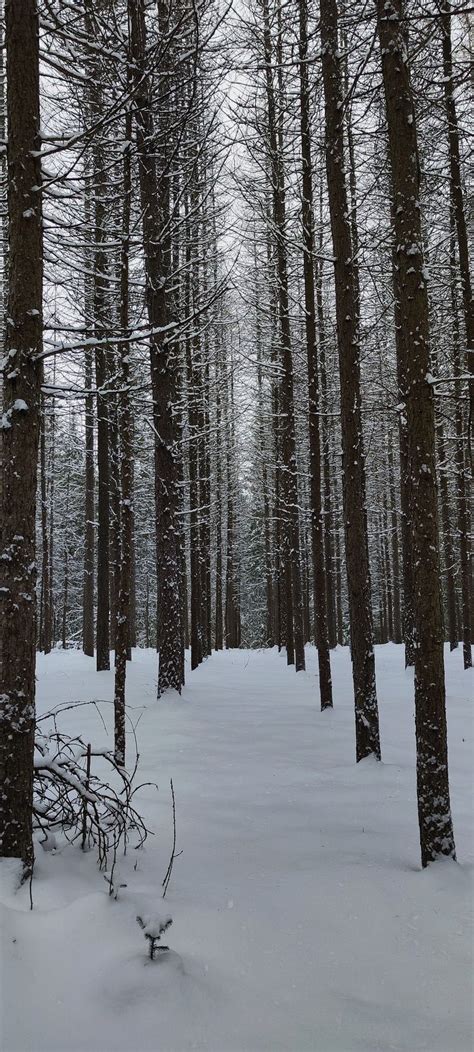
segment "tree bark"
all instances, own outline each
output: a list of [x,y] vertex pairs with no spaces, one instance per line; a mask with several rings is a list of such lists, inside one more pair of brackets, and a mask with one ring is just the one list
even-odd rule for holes
[[[406,415],[402,407],[398,417],[400,472],[401,545],[402,557],[403,611],[403,635],[405,650],[405,667],[414,666],[415,647],[414,630],[414,613],[412,555],[409,518],[410,520],[411,479],[409,465]],[[397,259],[396,244],[394,239],[391,254],[392,281],[394,300],[394,321],[397,381],[400,405],[404,407],[407,394],[407,380],[401,316],[400,311],[400,290],[399,286],[400,276]],[[391,183],[391,176],[389,171],[389,180],[391,204],[390,208],[392,228],[394,227],[393,194]]]
[[52,644],[52,620],[50,574],[50,547],[48,530],[47,499],[47,470],[45,401],[42,397],[41,404],[40,437],[40,470],[41,520],[42,558],[40,617],[39,648],[46,654],[50,653]]
[[215,496],[216,507],[215,518],[215,650],[223,650],[224,635],[223,626],[223,571],[222,490],[222,476],[223,472],[222,453],[222,430],[221,385],[222,381],[221,374],[221,358],[223,351],[221,343],[220,330],[216,349],[215,370],[216,404],[216,420],[215,469],[216,473]]
[[315,262],[316,297],[321,396],[320,403],[322,413],[321,418],[321,437],[322,441],[324,498],[323,502],[324,514],[323,518],[326,591],[326,606],[328,633],[328,640],[330,648],[335,648],[337,644],[336,611],[336,585],[334,563],[333,521],[331,490],[330,426],[328,416],[329,403],[328,399],[325,342],[325,331],[322,286],[322,263]]
[[451,0],[441,0],[440,6],[442,13],[440,19],[442,32],[443,84],[448,133],[451,198],[454,212],[458,251],[466,341],[466,354],[468,370],[471,378],[469,382],[470,398],[469,426],[467,439],[472,461],[471,432],[474,422],[474,303],[472,294],[467,227],[463,198],[458,124],[454,92],[451,29]]
[[430,368],[429,345],[429,306],[423,252],[420,210],[420,174],[418,157],[416,119],[403,26],[403,0],[377,0],[377,22],[381,53],[392,176],[393,210],[399,297],[399,314],[402,338],[398,349],[404,352],[403,368],[406,376],[406,400],[405,405],[410,487],[410,530],[412,558],[415,639],[415,703],[418,810],[422,867],[441,855],[456,857],[450,806],[445,701],[442,610],[441,606],[435,453],[435,431],[433,390],[427,376]]
[[[68,523],[66,520],[65,527],[63,557],[63,592],[61,630],[61,638],[63,650],[67,649],[67,624],[69,600],[69,532]],[[68,465],[66,481],[66,507],[69,507],[70,469]]]
[[[0,156],[0,258],[1,262],[0,277],[0,346],[4,347],[6,305],[8,297],[7,287],[8,283],[8,234],[7,211],[7,163],[6,150],[2,149]],[[5,86],[5,45],[3,29],[4,23],[4,2],[0,0],[0,138],[2,143],[6,143],[6,109]],[[0,406],[2,403],[2,377],[0,371]]]
[[84,477],[85,485],[84,516],[85,520],[84,529],[83,597],[83,610],[82,633],[84,654],[94,657],[94,577],[95,555],[94,535],[95,531],[94,520],[95,516],[94,469],[94,401],[92,393],[92,379],[93,375],[92,358],[92,350],[85,349],[85,385],[86,389],[85,408],[85,470]]
[[467,453],[466,431],[470,424],[464,418],[461,394],[461,383],[460,378],[463,362],[461,353],[455,275],[454,223],[453,209],[451,210],[450,269],[451,307],[453,323],[453,363],[454,373],[458,378],[455,382],[455,432],[456,438],[455,453],[457,513],[457,531],[459,539],[460,572],[461,580],[461,614],[464,670],[472,667],[472,649],[471,636],[472,614],[472,569],[470,527],[470,480]]
[[283,524],[283,546],[286,604],[286,642],[288,663],[295,663],[296,671],[303,670],[305,665],[300,557],[299,520],[294,407],[294,383],[289,308],[286,232],[285,180],[283,163],[281,135],[278,128],[272,69],[272,41],[268,0],[263,0],[264,30],[264,45],[266,77],[267,112],[273,207],[273,219],[275,232],[279,318],[279,331],[282,377],[280,388],[281,434],[281,443],[283,474],[282,502],[284,515]]
[[[414,611],[412,553],[410,534],[410,514],[411,486],[406,415],[403,408],[399,415],[400,484],[402,559],[403,598],[403,634],[405,649],[405,667],[414,666],[415,650],[414,623]],[[395,301],[395,338],[397,358],[397,372],[399,396],[403,407],[407,396],[407,380],[404,359],[403,338],[399,305],[400,301],[399,274],[395,253],[392,264]]]
[[134,105],[142,214],[143,242],[147,283],[146,290],[148,316],[151,330],[150,357],[155,437],[155,466],[157,534],[157,569],[159,604],[159,658],[158,697],[167,689],[182,690],[182,646],[179,578],[179,551],[177,517],[179,506],[177,480],[177,438],[174,417],[177,366],[175,350],[170,333],[165,331],[172,322],[167,284],[167,258],[162,225],[167,220],[167,179],[158,180],[157,166],[157,143],[154,130],[151,85],[146,47],[145,0],[129,0],[130,39],[134,94]]
[[225,615],[225,641],[227,649],[239,647],[241,634],[240,623],[240,602],[238,578],[238,562],[234,502],[234,431],[233,427],[234,411],[233,386],[233,359],[230,363],[230,375],[227,388],[227,432],[228,438],[226,456],[227,506],[227,537],[226,570]]
[[38,356],[42,349],[42,308],[43,264],[39,79],[39,27],[36,0],[8,0],[5,6],[7,73],[9,262],[7,318],[3,372],[2,466],[0,532],[2,613],[0,636],[0,708],[1,856],[21,858],[25,875],[32,870],[34,858],[32,834],[33,753],[34,749],[36,604],[35,519],[42,369]]
[[[188,436],[189,498],[190,566],[190,621],[191,669],[195,670],[202,661],[201,605],[200,600],[200,507],[199,502],[200,490],[199,486],[198,435],[199,418],[197,402],[197,393],[200,362],[200,347],[199,334],[192,337],[186,333],[185,343],[187,382]],[[185,313],[188,317],[194,308],[191,286],[197,284],[197,273],[192,261],[191,244],[191,224],[187,216],[186,227],[186,258]],[[185,210],[189,211],[187,201]]]
[[[97,462],[98,487],[97,580],[96,655],[96,671],[108,670],[110,666],[110,583],[109,579],[110,563],[110,481],[109,458],[109,419],[106,389],[108,377],[107,358],[107,313],[108,263],[106,241],[106,206],[107,184],[103,141],[100,132],[92,137],[91,159],[93,188],[91,205],[94,234],[92,305],[95,337],[100,342],[95,349],[95,374],[97,393]],[[87,65],[90,77],[88,97],[88,106],[91,122],[101,119],[103,102],[98,58],[94,50],[94,9],[93,0],[85,0],[84,12],[87,36],[92,45]]]
[[395,477],[394,473],[392,439],[391,430],[388,434],[388,473],[390,504],[390,516],[392,563],[393,597],[393,641],[397,644],[402,643],[402,628],[400,594],[400,566],[398,532],[398,521],[395,491]]
[[[94,658],[94,586],[95,564],[95,477],[94,454],[94,397],[92,392],[93,382],[93,350],[86,347],[84,353],[85,412],[84,423],[85,450],[84,485],[84,550],[83,573],[82,614],[82,642],[84,654]],[[90,251],[86,249],[84,255],[84,264],[86,273],[84,281],[84,322],[86,327],[93,312],[93,303],[90,273],[94,271]],[[92,225],[92,198],[90,160],[85,175],[84,200],[84,215],[86,228],[90,229]]]
[[314,610],[315,614],[315,636],[318,655],[320,701],[321,711],[333,705],[326,607],[326,584],[321,479],[320,400],[317,355],[315,283],[314,278],[314,227],[309,84],[307,59],[308,55],[308,21],[306,0],[299,0],[300,122],[302,169],[302,205],[305,326],[308,379],[308,402],[311,530]]
[[438,466],[442,532],[444,564],[447,624],[447,634],[452,652],[458,645],[457,631],[455,575],[454,570],[455,565],[453,536],[450,511],[448,483],[446,473],[446,455],[444,435],[444,429],[441,421],[438,421],[437,427],[438,449]]
[[[121,547],[121,475],[119,433],[119,411],[118,398],[115,392],[108,395],[109,484],[109,592],[110,614],[110,648],[116,651],[116,638],[117,626]],[[114,348],[109,346],[107,358],[108,385],[114,387],[114,378],[122,373],[121,360],[125,345],[121,345],[117,356]],[[118,360],[120,355],[120,364]]]
[[[130,606],[132,579],[133,509],[133,447],[132,443],[133,423],[129,391],[130,381],[129,348],[125,342],[120,344],[120,390],[118,411],[120,451],[119,463],[120,531],[117,591],[114,698],[114,748],[116,762],[122,766],[125,762],[126,749],[125,716],[126,667],[130,641]],[[123,186],[122,233],[120,267],[120,328],[123,338],[129,336],[129,261],[130,239],[132,115],[128,109],[125,125],[125,141],[129,144],[123,153]]]
[[[263,391],[261,334],[257,302],[255,306],[256,316],[256,341],[257,363],[258,407],[257,427],[258,431],[259,455],[262,466],[262,501],[264,556],[265,590],[265,622],[263,642],[265,646],[273,647],[273,586],[271,548],[270,513],[267,460],[265,444],[265,437]],[[255,276],[257,271],[255,266]]]
[[366,512],[365,466],[361,412],[358,293],[357,266],[353,250],[344,161],[344,112],[342,94],[342,73],[338,42],[338,12],[336,0],[321,0],[321,28],[322,62],[326,123],[326,161],[332,237],[335,262],[336,310],[340,377],[343,456],[343,501],[353,677],[355,699],[356,755],[358,761],[370,754],[380,759],[380,748],[376,686]]

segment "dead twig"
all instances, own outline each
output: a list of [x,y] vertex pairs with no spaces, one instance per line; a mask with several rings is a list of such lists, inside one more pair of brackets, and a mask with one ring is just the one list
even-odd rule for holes
[[173,826],[173,844],[169,862],[165,877],[162,883],[163,891],[163,899],[165,898],[171,878],[175,858],[179,857],[183,853],[181,852],[176,853],[176,809],[174,789],[172,779],[170,779],[170,783],[172,800]]

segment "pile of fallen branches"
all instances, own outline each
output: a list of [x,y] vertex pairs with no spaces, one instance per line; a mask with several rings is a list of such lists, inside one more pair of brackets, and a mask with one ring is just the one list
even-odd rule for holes
[[[83,850],[97,849],[99,866],[103,869],[115,861],[119,848],[125,853],[129,844],[136,850],[143,845],[149,832],[142,818],[134,806],[134,795],[141,786],[135,784],[139,756],[136,750],[134,768],[128,772],[116,762],[113,751],[95,747],[79,736],[71,737],[58,728],[57,716],[67,709],[81,707],[79,703],[66,706],[38,718],[35,738],[33,821],[35,829],[43,834],[45,844],[55,843],[55,832],[61,832],[71,844],[79,841]],[[105,777],[97,772],[97,766],[106,771]]]

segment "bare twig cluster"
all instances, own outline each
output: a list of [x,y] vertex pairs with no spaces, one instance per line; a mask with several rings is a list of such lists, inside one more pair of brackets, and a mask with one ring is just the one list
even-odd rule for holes
[[[138,761],[138,752],[132,772],[128,772],[116,762],[113,751],[106,748],[95,748],[79,735],[72,737],[57,728],[56,713],[47,715],[38,720],[35,741],[33,819],[34,827],[44,834],[46,842],[58,829],[71,844],[80,841],[83,850],[97,849],[100,868],[105,870],[111,860],[113,866],[119,848],[125,853],[133,835],[133,849],[141,848],[150,832],[134,805],[134,796],[139,786],[135,784]],[[98,773],[93,767],[93,760],[99,761],[108,774]]]

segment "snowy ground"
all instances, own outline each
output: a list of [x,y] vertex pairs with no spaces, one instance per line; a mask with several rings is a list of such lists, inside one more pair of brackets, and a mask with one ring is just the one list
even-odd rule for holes
[[[68,847],[51,856],[38,847],[33,913],[29,912],[27,888],[14,893],[12,864],[3,865],[1,977],[3,1052],[121,1052],[207,1050],[214,1052],[389,1052],[468,1052],[472,1047],[472,936],[469,930],[472,901],[472,677],[462,671],[461,652],[446,656],[451,787],[459,865],[446,861],[420,871],[415,791],[412,676],[404,670],[402,647],[377,647],[377,658],[383,762],[355,764],[349,655],[340,648],[333,658],[335,710],[321,714],[316,701],[315,650],[308,648],[308,672],[295,675],[276,652],[235,651],[214,656],[192,675],[181,698],[155,701],[156,657],[151,651],[136,651],[129,672],[129,697],[136,714],[144,707],[139,729],[142,779],[157,780],[160,790],[143,789],[139,806],[155,834],[137,860],[133,853],[122,869],[128,885],[117,902],[110,899],[92,856]],[[38,706],[42,711],[62,701],[112,698],[112,673],[95,673],[93,661],[75,651],[39,657]],[[166,938],[173,952],[164,960],[147,962],[145,941],[134,917],[142,906],[160,909],[160,889],[171,847],[170,775],[176,790],[179,851],[166,904],[175,921]],[[103,745],[105,731],[92,707],[63,716],[62,728]],[[110,725],[110,706],[101,707]]]

